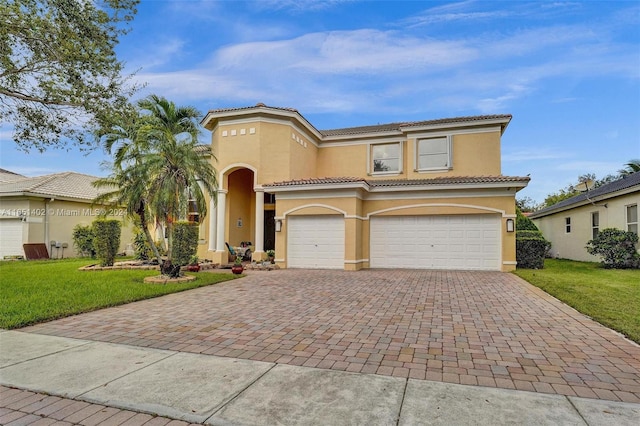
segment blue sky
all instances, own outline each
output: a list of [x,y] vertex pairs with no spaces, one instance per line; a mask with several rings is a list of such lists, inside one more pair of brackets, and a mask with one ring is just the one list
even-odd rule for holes
[[[636,1],[497,2],[483,1],[441,2],[417,1],[264,0],[256,1],[142,1],[130,33],[122,39],[117,51],[131,72],[138,70],[135,79],[147,84],[139,96],[155,92],[181,105],[192,105],[204,112],[216,108],[254,105],[260,101],[268,105],[297,108],[316,128],[325,129],[392,122],[499,113],[514,115],[502,141],[502,172],[506,175],[532,175],[530,186],[518,194],[541,202],[546,195],[575,182],[580,174],[594,173],[599,177],[618,171],[629,159],[640,158],[640,4]],[[109,159],[100,149],[86,156],[74,149],[24,153],[14,148],[6,129],[2,129],[0,167],[31,176],[70,170],[95,175],[106,175],[99,163]],[[201,139],[206,143],[210,135],[205,131]]]

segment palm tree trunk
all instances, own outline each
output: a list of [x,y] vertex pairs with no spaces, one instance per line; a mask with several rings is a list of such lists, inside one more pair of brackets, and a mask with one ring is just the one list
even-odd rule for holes
[[145,206],[143,202],[137,212],[140,219],[141,225],[148,243],[152,250],[157,260],[159,265],[162,265],[162,261],[161,256],[157,248],[149,230],[147,221],[146,216]]

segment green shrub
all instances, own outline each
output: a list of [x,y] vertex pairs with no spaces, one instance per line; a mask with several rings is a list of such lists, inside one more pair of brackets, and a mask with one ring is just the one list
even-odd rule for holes
[[534,269],[542,269],[544,266],[544,260],[548,251],[552,244],[546,240],[541,231],[537,229],[527,229],[521,230],[519,228],[516,232],[516,252],[517,268]]
[[101,262],[101,266],[112,266],[120,244],[121,226],[121,221],[113,219],[109,220],[99,219],[93,222],[93,229],[95,234],[94,241],[94,246],[96,255]]
[[74,246],[81,256],[87,257],[88,256],[95,257],[94,242],[94,231],[90,225],[81,225],[79,224],[74,227],[73,231],[72,236],[74,242]]
[[587,242],[586,248],[588,253],[601,257],[603,266],[606,268],[625,269],[630,268],[640,268],[640,256],[637,252],[636,245],[638,241],[638,235],[634,233],[613,228],[609,228],[601,230],[595,238]]
[[538,231],[537,227],[532,220],[522,214],[522,212],[518,209],[516,209],[516,231],[529,230]]
[[174,224],[173,235],[173,262],[175,265],[184,266],[189,264],[190,260],[197,252],[198,236],[198,227],[187,222],[178,222]]

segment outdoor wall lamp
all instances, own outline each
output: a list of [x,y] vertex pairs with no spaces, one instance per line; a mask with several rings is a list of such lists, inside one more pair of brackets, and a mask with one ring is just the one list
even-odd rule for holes
[[509,217],[506,221],[506,231],[509,232],[514,232],[515,228],[514,223],[514,219],[510,218]]
[[276,219],[275,222],[275,231],[277,232],[281,232],[282,228],[282,220],[278,219]]

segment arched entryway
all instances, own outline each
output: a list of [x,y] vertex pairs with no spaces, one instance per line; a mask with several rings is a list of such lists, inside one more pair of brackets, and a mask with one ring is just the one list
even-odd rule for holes
[[226,243],[233,247],[251,244],[252,258],[259,261],[263,258],[265,250],[273,249],[275,240],[275,228],[273,224],[275,208],[275,201],[272,195],[266,194],[261,185],[257,185],[257,172],[253,167],[246,165],[236,165],[221,171],[221,186],[218,192],[218,202],[215,208],[215,229],[216,239],[214,260],[225,264],[227,260],[227,252]]

